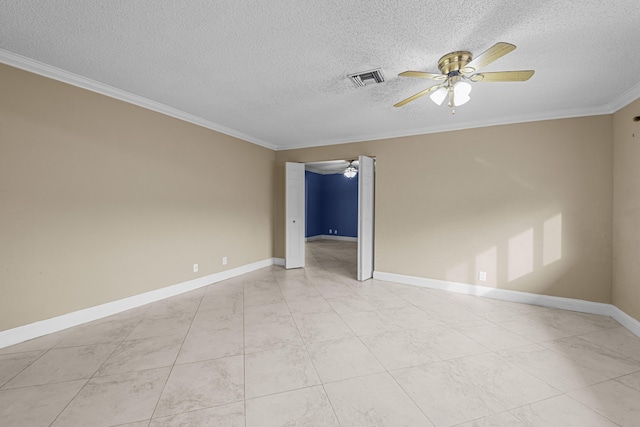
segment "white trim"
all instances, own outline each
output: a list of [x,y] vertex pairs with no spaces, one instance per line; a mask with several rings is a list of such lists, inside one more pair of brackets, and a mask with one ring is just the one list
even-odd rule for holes
[[2,348],[65,329],[112,315],[150,303],[174,296],[244,274],[279,263],[277,257],[264,260],[227,270],[141,294],[73,312],[0,332],[0,348]]
[[311,167],[306,164],[305,165],[305,171],[308,171],[316,174],[325,175],[341,175],[345,172],[343,167],[342,170],[324,170],[315,168],[311,166]]
[[350,143],[371,141],[439,133],[504,125],[550,120],[574,118],[592,116],[605,115],[614,113],[609,105],[600,107],[580,108],[575,109],[517,115],[509,116],[486,120],[462,122],[446,124],[440,124],[426,127],[409,129],[400,131],[383,132],[373,134],[361,135],[351,138],[337,138],[321,141],[312,141],[290,144],[285,147],[278,147],[277,151],[335,145]]
[[320,240],[332,240],[343,241],[356,242],[358,241],[357,237],[342,236],[334,235],[317,235],[315,236],[307,237],[306,240],[307,242],[311,241]]
[[639,337],[640,337],[640,321],[634,318],[617,307],[612,304],[612,312],[611,317],[631,332]]
[[277,146],[261,139],[214,122],[140,96],[93,80],[8,51],[0,48],[0,62],[14,67],[62,82],[119,100],[200,126],[273,150],[277,150]]
[[283,258],[273,258],[274,262],[274,265],[280,266],[284,267],[285,265],[285,259]]
[[364,135],[352,138],[339,138],[321,141],[311,141],[283,146],[266,141],[220,124],[122,90],[52,66],[14,53],[0,48],[0,62],[27,71],[110,97],[213,130],[276,151],[360,142],[436,133],[493,126],[549,120],[612,114],[634,101],[640,97],[640,83],[607,104],[594,107],[525,114],[480,121],[443,125],[430,126],[425,128],[418,128],[402,131],[395,131]]
[[634,86],[630,90],[624,93],[612,101],[607,105],[609,109],[614,113],[625,107],[636,100],[640,98],[640,82]]
[[426,278],[374,271],[373,279],[445,291],[491,298],[495,299],[574,311],[611,317],[631,332],[640,337],[640,322],[613,305],[570,298],[536,294],[518,291],[499,289],[477,285]]
[[321,141],[313,141],[290,144],[285,147],[278,147],[276,151],[333,145],[413,136],[495,126],[541,121],[584,117],[613,114],[636,100],[640,98],[640,82],[629,90],[608,103],[600,106],[551,111],[508,116],[486,120],[445,124],[436,125],[420,128],[409,129],[402,131],[394,131],[363,135],[351,138],[338,138]]

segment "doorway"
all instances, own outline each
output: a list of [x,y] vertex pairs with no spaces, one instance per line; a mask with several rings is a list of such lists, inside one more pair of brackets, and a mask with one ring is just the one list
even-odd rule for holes
[[[306,241],[306,193],[305,164],[297,163],[286,163],[286,181],[285,202],[286,206],[285,249],[285,265],[287,269],[305,267]],[[366,156],[360,156],[357,163],[358,167],[357,180],[357,229],[356,236],[357,256],[356,267],[357,279],[361,281],[371,278],[373,273],[374,238],[373,234],[374,218],[374,159]],[[348,242],[355,236],[344,236],[344,234],[354,234],[353,230],[345,233],[334,226],[325,227],[323,223],[321,231],[316,230],[312,233],[321,239],[336,242],[343,242],[342,247],[338,252],[345,254],[349,252]],[[350,163],[345,161],[308,163],[311,167],[328,169],[332,167],[339,172],[344,170]],[[317,256],[323,258],[322,250]],[[339,162],[345,163],[340,167]]]

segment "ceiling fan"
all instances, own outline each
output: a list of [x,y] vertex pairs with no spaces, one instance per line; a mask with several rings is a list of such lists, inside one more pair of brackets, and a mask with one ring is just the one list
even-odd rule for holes
[[441,82],[397,103],[393,107],[400,107],[426,94],[431,93],[430,97],[436,104],[441,105],[446,98],[448,98],[448,105],[452,110],[452,114],[456,114],[454,107],[462,105],[469,101],[469,94],[472,87],[466,80],[473,82],[503,82],[526,81],[534,74],[535,70],[506,71],[478,73],[479,70],[516,49],[515,45],[503,42],[498,42],[474,59],[469,51],[457,51],[448,53],[440,58],[438,64],[441,74],[417,71],[404,71],[398,76],[431,79]]

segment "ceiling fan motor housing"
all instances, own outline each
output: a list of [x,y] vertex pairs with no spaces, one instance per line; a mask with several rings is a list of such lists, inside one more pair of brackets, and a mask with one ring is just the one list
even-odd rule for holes
[[442,74],[449,75],[458,75],[462,72],[460,70],[464,68],[472,59],[471,53],[467,51],[455,51],[447,54],[440,58],[438,62],[438,66]]

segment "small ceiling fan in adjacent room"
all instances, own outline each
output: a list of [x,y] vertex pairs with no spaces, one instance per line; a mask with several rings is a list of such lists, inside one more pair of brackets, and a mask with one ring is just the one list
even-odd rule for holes
[[441,57],[438,64],[441,74],[417,71],[404,71],[398,76],[431,79],[441,82],[397,103],[393,107],[400,107],[426,94],[431,93],[430,97],[432,101],[440,106],[448,98],[448,105],[452,110],[452,114],[455,114],[455,107],[462,105],[469,101],[472,87],[467,81],[476,82],[518,82],[525,81],[531,78],[535,71],[530,70],[488,72],[482,73],[478,71],[517,48],[514,44],[499,42],[475,58],[467,51],[459,51],[451,52]]

